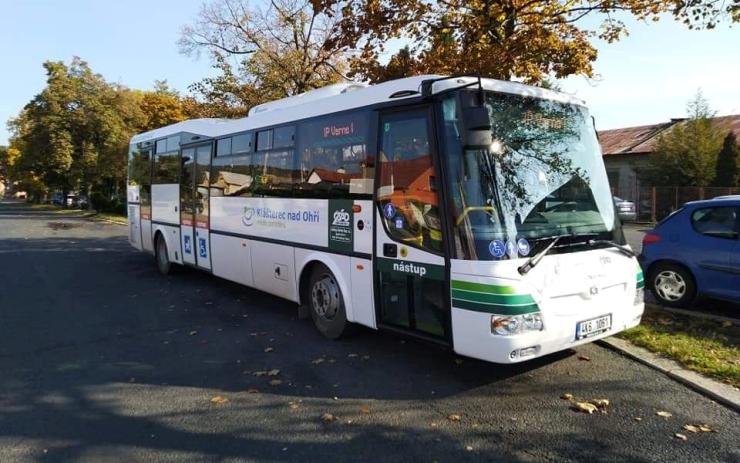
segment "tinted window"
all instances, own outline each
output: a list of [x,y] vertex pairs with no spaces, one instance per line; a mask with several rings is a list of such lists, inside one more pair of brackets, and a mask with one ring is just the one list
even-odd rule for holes
[[233,137],[232,146],[232,151],[234,154],[252,152],[252,134],[250,133],[248,134],[244,134]]
[[221,139],[217,141],[217,148],[216,157],[225,156],[230,155],[232,151],[232,138],[224,138],[226,139]]
[[175,151],[179,150],[180,137],[178,136],[173,136],[175,137],[171,137],[167,138],[167,151]]
[[180,165],[179,167],[180,160],[179,151],[172,151],[174,152],[162,153],[158,153],[155,155],[152,175],[152,184],[167,184],[178,183],[179,181]]
[[217,157],[212,161],[211,188],[211,196],[215,197],[220,196],[251,196],[253,184],[253,179],[251,161],[253,155],[235,155],[222,158]]
[[701,234],[721,238],[736,239],[738,235],[738,212],[737,208],[728,206],[713,207],[698,209],[692,213],[691,220],[694,230]]
[[374,172],[373,160],[367,153],[368,113],[351,113],[323,118],[301,124],[299,128],[298,165],[299,175],[297,188],[305,197],[346,197],[354,195],[372,195]]
[[253,163],[254,163],[253,172],[254,180],[255,184],[254,189],[255,194],[270,196],[293,196],[293,185],[295,180],[294,157],[294,150],[271,150],[271,151],[254,154]]
[[156,152],[158,153],[162,153],[167,151],[167,139],[163,139],[156,142]]
[[257,145],[256,149],[260,151],[266,150],[272,148],[272,130],[266,130],[257,133]]
[[283,127],[277,128],[273,130],[273,139],[272,148],[279,148],[292,147],[294,143],[295,126],[287,126]]
[[383,135],[381,151],[379,155],[380,183],[378,194],[384,222],[390,236],[401,242],[435,251],[442,251],[442,239],[437,194],[434,186],[435,180],[427,126],[426,112],[416,111],[384,118],[381,126]]

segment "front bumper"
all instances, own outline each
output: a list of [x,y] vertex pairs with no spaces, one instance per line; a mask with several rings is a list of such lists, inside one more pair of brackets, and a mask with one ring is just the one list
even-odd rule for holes
[[[610,336],[639,324],[644,310],[644,303],[626,306],[606,306],[599,309],[593,309],[586,313],[558,314],[543,313],[544,327],[543,331],[529,332],[512,336],[492,335],[490,328],[491,314],[456,308],[452,308],[452,317],[453,337],[455,341],[454,349],[456,353],[490,362],[506,364],[522,362],[581,345]],[[576,323],[610,313],[612,317],[612,325],[609,331],[585,339],[575,340]],[[524,349],[525,356],[518,355]]]

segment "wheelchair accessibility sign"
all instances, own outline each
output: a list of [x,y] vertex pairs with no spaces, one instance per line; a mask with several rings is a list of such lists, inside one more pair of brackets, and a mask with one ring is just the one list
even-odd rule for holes
[[206,240],[203,238],[199,238],[198,240],[199,254],[200,257],[205,258],[207,257],[207,253]]
[[184,252],[187,254],[192,254],[192,250],[191,237],[185,234],[184,239]]

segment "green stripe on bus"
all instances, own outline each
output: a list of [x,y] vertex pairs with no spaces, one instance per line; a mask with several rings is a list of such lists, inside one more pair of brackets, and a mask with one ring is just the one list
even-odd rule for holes
[[535,304],[518,306],[495,304],[488,304],[472,301],[453,298],[452,301],[452,307],[493,314],[506,315],[518,315],[537,312],[539,311],[539,307]]
[[638,281],[636,287],[638,288],[636,289],[641,289],[645,287],[645,285],[644,280],[639,280],[641,281]]
[[451,285],[453,289],[481,292],[485,293],[504,294],[517,294],[516,288],[509,286],[492,285],[456,280],[452,280]]
[[452,298],[464,299],[478,302],[499,304],[504,305],[529,305],[535,303],[531,295],[527,294],[514,295],[502,294],[496,294],[488,292],[482,292],[457,289],[452,288]]

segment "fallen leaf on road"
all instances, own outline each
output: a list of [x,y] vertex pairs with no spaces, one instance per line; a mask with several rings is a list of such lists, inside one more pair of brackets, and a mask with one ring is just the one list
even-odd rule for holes
[[591,358],[588,356],[582,354],[578,356],[578,360],[585,361],[591,361]]
[[722,322],[722,327],[726,327],[725,328],[733,326],[733,322],[729,320],[726,320]]
[[277,386],[281,384],[282,384],[283,381],[278,379],[274,379],[269,382],[269,384],[272,386]]
[[663,410],[656,412],[656,415],[667,418],[672,417],[672,413],[665,411],[661,411]]
[[640,417],[634,417],[634,420],[638,422],[642,421],[642,418]]
[[370,413],[370,408],[368,405],[364,405],[360,408],[360,412],[365,415],[369,415]]
[[465,447],[466,451],[472,451],[473,449],[473,447],[471,446],[467,446]]
[[359,355],[355,353],[351,353],[346,357],[350,358],[354,358],[359,357]]
[[272,352],[274,349],[272,347],[268,347],[264,349],[264,352],[267,353]]
[[717,432],[706,424],[702,424],[698,426],[701,432]]
[[448,421],[457,422],[461,421],[461,416],[457,414],[451,414],[447,416]]
[[675,433],[674,436],[674,437],[683,441],[685,441],[687,440],[687,436],[683,434],[679,433]]
[[688,424],[683,426],[683,429],[690,432],[695,433],[699,432],[700,431],[698,427],[693,425]]
[[573,395],[569,393],[565,393],[560,396],[561,399],[566,400],[572,400],[574,396]]
[[572,407],[573,410],[586,413],[591,414],[597,411],[599,411],[598,410],[597,406],[587,402],[575,402]]
[[211,403],[219,405],[228,403],[229,400],[227,398],[220,396],[216,396],[210,399],[210,401]]
[[658,321],[659,324],[669,326],[667,325],[671,325],[675,322],[670,318],[664,317],[659,317],[657,321]]
[[593,399],[588,402],[596,406],[600,411],[605,412],[608,407],[610,403],[608,399]]
[[708,426],[709,425],[701,424],[693,425],[691,424],[687,424],[683,426],[683,429],[693,433],[704,432],[713,432],[713,429]]
[[325,359],[320,357],[320,358],[313,359],[311,363],[314,364],[319,364],[324,362],[325,360]]
[[297,401],[290,401],[289,404],[289,408],[294,410],[299,408],[300,407],[300,403]]
[[258,377],[259,377],[267,375],[268,372],[266,371],[256,371],[251,374]]
[[330,423],[336,420],[338,418],[337,417],[330,413],[325,413],[321,416],[321,420],[325,423]]
[[189,332],[189,335],[192,336],[196,335],[198,332],[197,330],[193,330]]
[[266,374],[269,376],[275,376],[279,375],[280,371],[279,369],[272,369]]

